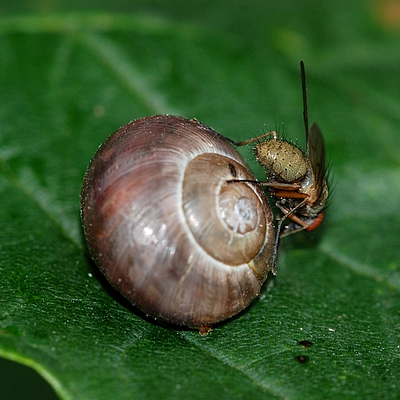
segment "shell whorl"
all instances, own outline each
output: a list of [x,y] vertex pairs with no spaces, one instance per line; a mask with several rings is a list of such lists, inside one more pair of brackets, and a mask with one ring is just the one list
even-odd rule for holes
[[256,184],[227,181],[237,179],[255,180],[229,141],[210,128],[194,120],[171,116],[152,116],[134,121],[121,128],[104,142],[94,157],[85,176],[81,197],[81,214],[89,252],[111,284],[131,302],[147,314],[170,323],[194,327],[212,324],[234,315],[246,307],[258,293],[271,267],[274,238],[273,218],[266,199],[261,189]]

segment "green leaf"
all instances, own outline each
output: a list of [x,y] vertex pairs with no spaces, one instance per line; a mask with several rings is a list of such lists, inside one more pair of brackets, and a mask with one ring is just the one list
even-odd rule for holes
[[[240,399],[398,398],[400,367],[400,212],[400,83],[398,68],[400,60],[400,24],[388,1],[233,1],[229,3],[170,1],[116,1],[113,5],[84,3],[74,8],[57,0],[49,12],[27,12],[36,6],[3,4],[0,22],[0,263],[0,356],[32,367],[48,381],[61,399]],[[283,239],[278,254],[278,276],[268,280],[259,299],[237,317],[220,324],[204,338],[196,332],[160,325],[142,315],[112,290],[87,256],[79,221],[79,193],[84,172],[98,145],[120,126],[137,117],[161,112],[196,118],[234,140],[244,140],[276,126],[304,146],[299,60],[304,59],[307,69],[310,121],[317,121],[324,135],[334,187],[325,222],[315,233],[302,233]],[[249,149],[242,150],[261,180],[264,175]],[[314,344],[309,348],[298,344],[304,339]]]

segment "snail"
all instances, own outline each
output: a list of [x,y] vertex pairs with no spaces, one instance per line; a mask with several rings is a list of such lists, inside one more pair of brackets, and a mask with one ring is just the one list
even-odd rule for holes
[[[234,143],[198,121],[175,116],[158,115],[140,118],[125,125],[107,139],[100,147],[90,163],[85,175],[81,193],[81,220],[89,253],[112,286],[134,305],[148,315],[166,323],[197,329],[204,335],[213,325],[235,315],[247,307],[258,294],[270,270],[275,273],[274,227],[272,213],[262,189],[256,183],[239,181],[255,179],[234,147]],[[235,178],[240,182],[229,182]]]
[[[279,219],[276,249],[278,245],[278,238],[286,236],[303,230],[310,231],[316,229],[322,222],[329,194],[325,161],[325,149],[323,137],[320,129],[315,122],[309,129],[308,113],[307,88],[304,64],[302,60],[300,66],[302,83],[304,124],[306,133],[307,145],[306,153],[293,144],[278,138],[278,134],[274,131],[268,132],[262,135],[235,144],[241,146],[254,142],[258,142],[254,149],[256,158],[260,164],[264,166],[267,172],[268,181],[257,183],[262,186],[268,187],[272,196],[276,199],[276,205],[284,215]],[[290,222],[282,228],[282,224],[288,217]],[[269,140],[260,141],[268,136],[273,137]]]

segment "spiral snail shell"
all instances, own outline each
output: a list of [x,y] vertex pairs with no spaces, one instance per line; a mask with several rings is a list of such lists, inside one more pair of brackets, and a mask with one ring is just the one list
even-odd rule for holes
[[81,196],[81,215],[84,233],[90,254],[111,285],[133,304],[150,316],[168,323],[202,329],[233,316],[248,306],[257,295],[270,270],[274,269],[273,251],[274,241],[273,217],[263,191],[255,183],[235,182],[231,180],[255,180],[230,141],[210,128],[197,121],[174,116],[165,115],[146,117],[130,122],[112,135],[103,143],[91,161],[84,179]]

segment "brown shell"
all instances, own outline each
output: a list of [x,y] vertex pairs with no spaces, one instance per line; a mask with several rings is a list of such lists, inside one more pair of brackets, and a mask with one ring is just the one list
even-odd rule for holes
[[236,314],[245,308],[255,298],[273,265],[274,228],[272,215],[264,194],[257,184],[238,182],[228,183],[229,180],[239,179],[255,180],[241,158],[228,140],[210,128],[196,121],[173,116],[152,116],[136,120],[121,128],[104,142],[93,158],[85,176],[81,196],[81,216],[89,252],[112,286],[137,307],[153,317],[174,324],[196,327],[213,324]]

